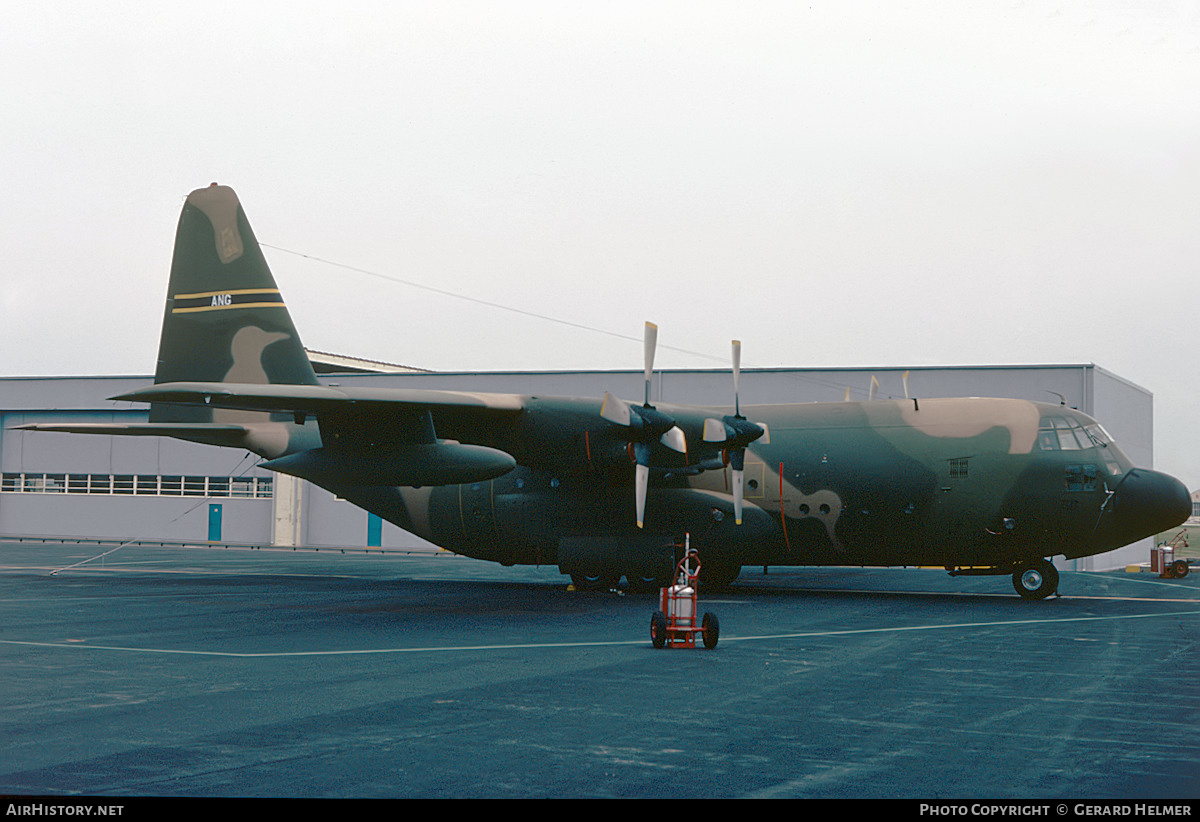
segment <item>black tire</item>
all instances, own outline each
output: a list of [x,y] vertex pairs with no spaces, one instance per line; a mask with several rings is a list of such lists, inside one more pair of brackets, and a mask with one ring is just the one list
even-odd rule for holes
[[1043,559],[1017,566],[1012,577],[1014,587],[1021,597],[1030,600],[1039,600],[1047,598],[1056,592],[1059,580],[1058,572],[1051,562]]
[[664,648],[667,637],[667,622],[666,615],[661,611],[657,611],[652,614],[651,621],[651,638],[653,647],[659,649]]
[[1187,576],[1190,571],[1190,566],[1186,560],[1180,559],[1173,562],[1171,567],[1172,575],[1175,578],[1181,579]]
[[655,592],[669,583],[669,579],[652,576],[648,576],[635,574],[633,575],[626,575],[628,586],[630,591],[645,593],[646,592]]
[[703,616],[701,625],[702,629],[703,643],[706,649],[712,649],[716,647],[719,639],[719,622],[715,614],[707,611]]
[[619,580],[619,576],[603,574],[571,573],[572,582],[577,590],[608,590],[617,586]]

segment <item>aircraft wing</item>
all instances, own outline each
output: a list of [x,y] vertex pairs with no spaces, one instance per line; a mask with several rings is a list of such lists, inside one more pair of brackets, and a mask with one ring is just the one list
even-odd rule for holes
[[341,387],[317,385],[253,384],[202,382],[172,382],[158,384],[110,398],[114,400],[206,406],[219,408],[301,414],[319,417],[350,412],[367,413],[371,411],[412,412],[444,410],[466,411],[475,410],[486,416],[506,416],[518,413],[525,407],[520,395],[461,392],[438,390],[360,387]]

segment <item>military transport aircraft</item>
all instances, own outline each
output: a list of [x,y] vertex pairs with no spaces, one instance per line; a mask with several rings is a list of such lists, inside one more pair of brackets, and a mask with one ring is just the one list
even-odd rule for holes
[[[703,560],[703,582],[728,585],[744,565],[944,566],[952,573],[1010,574],[1020,596],[1039,600],[1057,591],[1058,575],[1048,556],[1080,557],[1106,552],[1172,527],[1190,515],[1190,495],[1174,477],[1134,467],[1095,419],[1068,407],[1013,399],[966,398],[885,400],[740,407],[737,398],[739,344],[733,343],[733,407],[651,406],[648,387],[642,404],[608,396],[590,399],[368,387],[345,388],[320,385],[234,190],[214,184],[188,195],[178,227],[154,385],[113,398],[150,403],[148,422],[131,424],[32,424],[22,429],[168,437],[249,450],[267,459],[262,467],[304,478],[447,550],[505,564],[556,564],[580,584],[652,584],[668,575],[685,532]],[[645,368],[649,384],[656,329],[647,324]]]

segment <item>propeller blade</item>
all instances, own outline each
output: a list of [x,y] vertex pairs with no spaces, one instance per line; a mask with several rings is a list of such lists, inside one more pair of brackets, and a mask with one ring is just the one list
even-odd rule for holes
[[603,419],[621,426],[629,427],[632,423],[630,405],[606,391],[600,414]]
[[877,378],[873,375],[872,375],[868,398],[869,401],[875,401],[879,385]]
[[650,406],[651,388],[651,379],[655,354],[658,327],[654,323],[646,322],[644,331],[645,393],[645,405]]
[[674,426],[660,437],[660,442],[665,446],[681,454],[686,454],[687,449],[685,433],[678,426]]
[[727,429],[723,420],[715,418],[708,418],[704,419],[703,438],[704,442],[724,442],[728,437]]
[[851,399],[851,393],[850,388],[851,387],[847,386],[843,398],[843,402],[849,402]]
[[741,340],[732,340],[732,369],[734,388],[735,412],[735,416],[740,416],[739,391],[740,366],[741,356]]
[[734,501],[735,525],[739,526],[742,524],[743,516],[744,480],[744,470],[734,469],[732,472],[733,495]]
[[908,379],[909,375],[909,371],[906,370],[902,375],[902,379],[904,390],[904,394],[906,399],[910,398],[909,386]]
[[636,465],[635,484],[636,524],[639,529],[643,528],[645,507],[647,492],[649,473],[649,467],[640,462]]
[[734,501],[735,525],[741,525],[743,517],[744,477],[745,448],[740,448],[729,451]]

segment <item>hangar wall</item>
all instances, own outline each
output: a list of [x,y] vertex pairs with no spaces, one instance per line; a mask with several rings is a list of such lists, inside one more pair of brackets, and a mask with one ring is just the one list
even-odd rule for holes
[[[0,378],[0,536],[68,537],[235,544],[364,547],[434,550],[429,544],[304,481],[258,469],[258,458],[248,452],[157,438],[89,436],[11,430],[13,426],[34,422],[144,421],[146,408],[105,399],[152,383],[152,377],[84,377]],[[1153,468],[1153,400],[1150,392],[1092,364],[1073,365],[926,367],[909,368],[909,392],[914,397],[990,396],[1064,402],[1098,418],[1136,464]],[[641,370],[610,371],[362,374],[322,374],[326,383],[569,396],[602,396],[605,390],[627,398],[641,398],[644,390]],[[903,397],[902,368],[808,369],[743,369],[740,388],[742,405],[842,400],[848,387],[853,400],[866,399],[872,375],[879,379],[878,397]],[[731,404],[732,380],[727,369],[656,372],[652,388],[653,401],[703,405]],[[1059,563],[1064,569],[1103,570],[1147,559],[1149,540],[1107,555]]]

